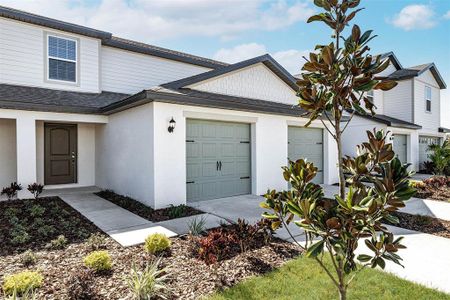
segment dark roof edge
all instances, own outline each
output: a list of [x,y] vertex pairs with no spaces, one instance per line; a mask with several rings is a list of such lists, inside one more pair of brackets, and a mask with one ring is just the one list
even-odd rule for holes
[[159,57],[214,69],[226,66],[228,64],[197,56],[187,54],[185,55],[174,53],[178,51],[171,52],[167,51],[162,51],[155,48],[140,46],[139,45],[122,42],[114,39],[112,33],[91,28],[35,14],[24,11],[11,8],[0,5],[0,17],[3,17],[19,21],[63,31],[86,36],[99,39],[101,40],[103,45],[130,51]]
[[450,133],[450,129],[448,128],[443,127],[439,127],[438,132],[445,133]]
[[435,64],[434,63],[430,63],[427,67],[423,69],[418,72],[418,76],[422,74],[428,70],[431,72],[438,84],[441,90],[442,89],[446,89],[446,87],[447,87],[445,82],[437,68]]
[[211,78],[223,75],[227,73],[247,67],[258,63],[262,63],[265,65],[281,78],[284,82],[290,86],[293,90],[298,91],[298,87],[295,79],[288,71],[272,58],[269,54],[264,54],[266,55],[259,56],[246,60],[230,65],[214,70],[203,73],[160,85],[167,88],[176,89],[182,88]]
[[377,117],[377,115],[373,116],[369,114],[365,115],[364,114],[356,113],[357,116],[374,121],[380,123],[384,124],[391,127],[396,127],[410,129],[419,130],[417,129],[422,129],[422,126],[416,124],[410,123],[405,121],[405,123],[398,123]]
[[386,53],[380,54],[380,55],[382,59],[387,58],[389,58],[394,65],[397,69],[398,70],[403,68],[400,62],[396,56],[395,56],[394,52],[391,51]]
[[50,112],[61,113],[65,113],[88,114],[99,114],[98,108],[89,107],[71,106],[66,106],[43,104],[39,104],[26,102],[8,101],[0,101],[0,109],[9,109],[31,111]]
[[8,18],[24,22],[47,27],[59,30],[78,34],[100,39],[108,39],[112,37],[112,34],[108,32],[98,30],[83,26],[46,17],[15,9],[3,6],[0,6],[0,17]]
[[209,68],[215,69],[224,67],[227,64],[222,64],[209,59],[198,57],[200,59],[196,59],[188,56],[178,55],[174,53],[170,53],[149,48],[131,44],[112,39],[101,40],[103,45],[133,52],[150,55],[158,57],[177,61],[191,64]]
[[[242,102],[237,101],[216,99],[207,97],[199,97],[182,94],[162,92],[144,90],[139,93],[120,101],[101,108],[100,113],[107,115],[109,115],[151,102],[159,102],[176,104],[197,106],[233,110],[280,115],[299,116],[304,112],[288,104],[284,104],[273,102],[254,99],[247,99],[255,102],[254,103]],[[238,99],[240,97],[230,97]],[[262,102],[266,105],[261,105]]]

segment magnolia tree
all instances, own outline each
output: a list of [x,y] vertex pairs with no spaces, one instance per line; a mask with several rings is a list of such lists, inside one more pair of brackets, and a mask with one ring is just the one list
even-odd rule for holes
[[[303,73],[297,83],[299,87],[299,106],[307,111],[308,125],[314,120],[320,120],[336,142],[339,160],[339,194],[333,199],[325,199],[322,187],[312,182],[318,170],[313,164],[302,159],[290,162],[283,170],[284,179],[290,184],[291,189],[287,191],[268,191],[261,206],[269,210],[262,215],[272,220],[273,230],[283,226],[290,232],[288,225],[292,222],[304,230],[306,239],[301,242],[291,234],[292,239],[305,249],[305,256],[315,258],[337,288],[341,299],[346,299],[348,286],[358,272],[367,266],[384,268],[387,260],[401,265],[401,258],[396,252],[404,247],[382,222],[398,223],[398,219],[390,213],[404,206],[404,201],[408,200],[416,191],[409,186],[408,165],[404,165],[395,157],[391,143],[387,142],[387,133],[380,131],[367,132],[368,141],[358,147],[357,157],[344,157],[342,153],[342,136],[355,113],[361,114],[374,113],[375,106],[366,96],[367,92],[374,89],[388,90],[394,88],[397,83],[377,75],[388,67],[389,60],[382,61],[380,56],[373,57],[369,53],[368,43],[374,38],[370,30],[363,33],[357,25],[353,25],[348,36],[344,37],[343,32],[361,8],[357,8],[360,0],[316,0],[313,2],[325,12],[309,17],[308,22],[323,22],[334,31],[330,44],[316,46],[316,51],[310,55],[303,67]],[[361,254],[357,256],[355,252],[362,238],[370,254]],[[328,255],[330,263],[323,261]]]

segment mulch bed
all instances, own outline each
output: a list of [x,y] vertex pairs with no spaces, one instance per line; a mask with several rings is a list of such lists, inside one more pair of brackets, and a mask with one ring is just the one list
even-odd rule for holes
[[438,201],[450,202],[450,187],[448,186],[436,187],[427,186],[423,187],[417,188],[417,191],[414,197],[425,199],[440,200]]
[[104,190],[95,194],[121,207],[150,221],[155,222],[159,222],[177,218],[192,216],[194,215],[203,214],[204,212],[189,206],[184,205],[180,206],[176,206],[167,208],[154,210],[154,209],[136,200],[129,197],[117,194],[112,191],[108,190]]
[[[87,236],[91,233],[96,233],[104,237],[102,248],[108,250],[113,261],[113,266],[111,271],[105,274],[89,274],[88,286],[94,295],[93,299],[132,299],[124,278],[128,274],[133,263],[143,267],[147,262],[155,257],[145,252],[142,245],[124,248],[106,235],[100,232],[98,228],[58,198],[46,198],[31,202],[21,201],[0,202],[0,231],[2,243],[0,255],[0,279],[6,274],[10,274],[25,270],[39,270],[44,277],[44,284],[38,291],[38,299],[69,299],[75,293],[69,287],[75,276],[87,272],[83,264],[83,258],[93,250],[92,244],[88,242]],[[167,267],[170,280],[168,284],[170,289],[169,299],[196,299],[237,283],[250,276],[262,274],[280,266],[286,261],[292,259],[300,254],[298,247],[290,243],[275,239],[265,246],[242,253],[236,253],[230,258],[214,264],[208,265],[196,258],[192,251],[194,243],[187,237],[172,238],[171,250],[162,257],[162,267]],[[19,246],[12,244],[11,237],[8,230],[11,217],[5,216],[7,209],[12,207],[20,209],[15,211],[21,219],[26,217],[27,221],[22,223],[24,228],[29,230],[31,240]],[[50,236],[46,238],[31,229],[36,218],[30,217],[28,209],[32,203],[45,207],[46,212],[39,217],[44,220],[44,224],[53,224],[57,231]],[[58,250],[50,249],[45,247],[49,240],[61,234],[65,235],[69,243],[65,249]],[[27,249],[32,249],[37,258],[37,263],[26,268],[20,260],[22,252]],[[61,226],[62,221],[66,222],[71,226]]]
[[440,219],[427,216],[414,215],[400,212],[396,212],[392,214],[399,218],[400,222],[401,223],[392,225],[397,226],[403,228],[422,232],[439,236],[447,238],[450,238],[450,221]]

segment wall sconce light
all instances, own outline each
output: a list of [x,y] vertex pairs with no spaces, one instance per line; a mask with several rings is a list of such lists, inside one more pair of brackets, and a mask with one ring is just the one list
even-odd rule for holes
[[173,120],[173,116],[169,122],[168,131],[169,133],[173,133],[173,132],[175,128],[176,123],[174,119]]

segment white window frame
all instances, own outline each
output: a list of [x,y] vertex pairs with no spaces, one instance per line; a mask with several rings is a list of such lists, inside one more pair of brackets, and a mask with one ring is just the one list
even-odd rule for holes
[[366,93],[366,97],[373,103],[374,103],[374,90],[370,90]]
[[[430,86],[425,86],[425,96],[424,94],[425,102],[425,110],[427,113],[431,113],[432,111],[432,90]],[[429,100],[430,104],[430,110],[427,109],[427,104]],[[429,89],[430,94],[428,98],[428,91]]]
[[[66,36],[52,33],[46,33],[45,40],[45,56],[46,62],[45,60],[46,72],[46,81],[49,82],[59,83],[73,85],[79,85],[79,39]],[[66,59],[49,55],[49,41],[50,37],[56,37],[54,38],[69,40],[75,42],[75,60]],[[71,81],[58,79],[53,79],[49,77],[50,73],[50,62],[49,64],[50,59],[58,60],[63,61],[75,63],[75,81]]]

